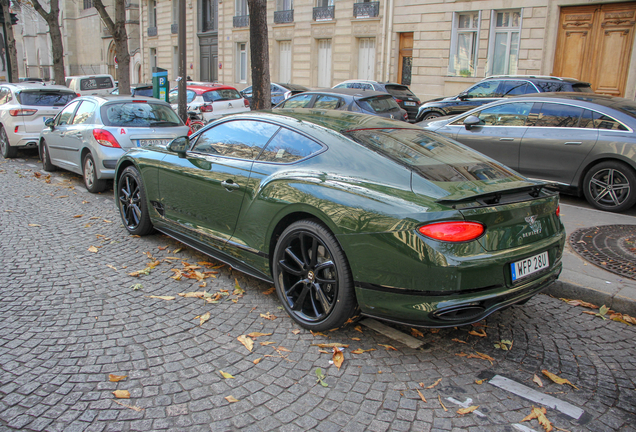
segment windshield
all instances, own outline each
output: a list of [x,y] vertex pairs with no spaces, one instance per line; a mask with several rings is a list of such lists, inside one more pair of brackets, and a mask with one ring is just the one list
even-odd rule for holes
[[170,107],[165,105],[147,102],[123,102],[104,105],[101,109],[102,120],[106,126],[145,127],[164,127],[179,126],[183,124],[180,119]]
[[367,98],[356,101],[359,106],[364,110],[369,112],[380,113],[390,112],[392,111],[399,110],[400,108],[396,101],[390,95],[377,97]]
[[18,101],[21,105],[42,106],[64,106],[78,96],[72,92],[50,91],[25,91],[23,90],[16,95]]
[[373,151],[410,169],[429,181],[446,182],[471,181],[478,180],[484,181],[501,179],[520,180],[517,175],[482,155],[440,135],[429,132],[409,129],[370,129],[349,131],[344,134]]
[[242,97],[238,91],[234,89],[222,89],[210,91],[203,93],[203,98],[205,102],[214,102],[219,101],[230,100],[241,99]]

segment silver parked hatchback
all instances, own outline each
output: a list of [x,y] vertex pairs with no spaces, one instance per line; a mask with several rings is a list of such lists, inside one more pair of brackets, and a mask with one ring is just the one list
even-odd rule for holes
[[51,171],[59,167],[83,175],[85,184],[89,192],[98,193],[107,187],[107,180],[114,178],[115,167],[119,158],[129,149],[151,145],[166,145],[174,138],[187,135],[189,130],[167,103],[156,99],[125,96],[85,96],[73,100],[53,119],[47,120],[39,138],[39,149],[44,170]]

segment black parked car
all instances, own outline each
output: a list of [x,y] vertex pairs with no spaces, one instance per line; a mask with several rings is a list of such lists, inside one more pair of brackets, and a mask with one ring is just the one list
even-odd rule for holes
[[[270,83],[271,95],[271,101],[272,107],[294,95],[300,93],[310,90],[310,89],[301,85],[292,84]],[[251,105],[252,101],[252,86],[249,86],[240,92],[242,96],[248,100]]]
[[421,100],[411,91],[407,85],[387,82],[380,82],[369,80],[348,80],[334,86],[333,89],[339,89],[346,88],[364,90],[372,90],[387,93],[393,96],[398,105],[408,113],[408,122],[415,122]]
[[551,92],[576,92],[593,93],[589,83],[583,82],[570,78],[564,78],[545,76],[500,75],[486,78],[458,95],[450,97],[434,99],[426,102],[421,105],[417,114],[417,122],[443,116],[460,114],[485,104],[507,97],[536,93]]
[[329,109],[355,112],[379,116],[404,121],[408,121],[408,116],[406,111],[400,107],[391,95],[382,92],[370,91],[361,91],[357,89],[341,89],[329,89],[310,91],[299,94],[288,99],[279,104],[274,108],[311,108],[317,110]]

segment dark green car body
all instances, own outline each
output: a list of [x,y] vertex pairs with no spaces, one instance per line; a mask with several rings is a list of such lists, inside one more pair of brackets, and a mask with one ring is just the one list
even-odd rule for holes
[[[350,268],[356,300],[362,314],[408,325],[435,327],[454,326],[476,322],[496,310],[525,301],[557,279],[566,235],[558,214],[558,195],[543,188],[543,183],[526,179],[500,164],[442,136],[402,122],[339,111],[281,110],[224,117],[191,137],[192,149],[196,149],[199,137],[226,122],[239,120],[290,131],[318,144],[310,155],[289,163],[259,160],[266,150],[249,159],[194,152],[177,153],[161,146],[132,149],[120,159],[115,177],[116,200],[122,171],[132,166],[141,174],[151,224],[158,230],[257,278],[273,283],[272,262],[276,244],[284,230],[296,221],[314,220],[334,234]],[[475,221],[485,226],[485,233],[473,241],[449,242],[429,238],[418,231],[419,226],[442,221]],[[511,264],[547,251],[549,267],[513,282]],[[413,138],[426,145],[412,146]],[[396,144],[404,137],[407,147]]]

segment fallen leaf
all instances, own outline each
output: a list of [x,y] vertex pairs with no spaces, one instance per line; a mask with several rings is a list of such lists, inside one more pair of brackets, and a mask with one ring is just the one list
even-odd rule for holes
[[262,346],[265,346],[270,345],[276,343],[272,341],[267,341],[265,342],[260,342],[261,347]]
[[206,312],[205,314],[200,317],[200,326],[201,326],[207,321],[210,319],[210,312]]
[[260,314],[260,317],[270,320],[275,320],[277,317],[273,315],[270,314],[270,312],[267,312],[267,314]]
[[219,371],[223,378],[228,379],[234,379],[235,377],[228,373],[224,372],[221,370],[219,370]]
[[255,359],[253,362],[253,364],[257,365],[262,359],[263,358],[257,358],[259,359]]
[[181,247],[176,249],[172,252],[176,254],[177,253],[178,253],[184,249]]
[[495,348],[501,349],[505,351],[507,351],[511,349],[513,344],[513,342],[509,340],[502,340],[494,344]]
[[168,248],[168,246],[158,246],[158,249],[163,251],[164,250]]
[[332,358],[334,365],[339,369],[340,369],[344,360],[344,356],[342,351],[336,347],[335,346],[334,351]]
[[293,331],[292,329],[292,333],[295,335],[299,334],[299,333],[302,331],[298,329],[294,329]]
[[544,428],[545,432],[551,432],[553,429],[552,425],[549,421],[545,416],[546,412],[546,408],[542,407],[541,408],[533,407],[531,412],[532,413],[523,418],[520,422],[529,421],[533,419],[537,419]]
[[100,218],[98,217],[91,217],[88,219],[92,220],[96,220]]
[[103,222],[106,223],[112,223],[112,221],[104,219]]
[[116,398],[124,399],[128,399],[130,398],[130,394],[129,391],[125,390],[117,390],[112,392]]
[[479,385],[483,384],[486,380],[487,379],[483,379],[481,380],[475,380],[475,383]]
[[448,410],[444,405],[441,400],[440,394],[439,396],[438,394],[438,399],[441,406],[444,410],[446,413]]
[[468,342],[455,338],[451,340],[458,343],[468,344],[466,343]]
[[366,350],[359,348],[350,352],[354,353],[352,354],[362,354],[362,353],[371,351],[375,351],[377,349],[368,349]]
[[242,296],[245,292],[240,286],[237,279],[235,277],[235,284],[233,293],[232,293],[233,295]]
[[310,332],[314,337],[319,336],[327,337],[328,336],[321,332],[315,332],[310,330]]
[[83,215],[74,215],[73,218],[79,218],[83,217]]
[[439,378],[436,382],[431,385],[427,386],[426,389],[431,389],[437,386],[442,380],[442,378]]
[[134,277],[138,277],[142,275],[149,275],[152,269],[149,267],[147,267],[142,270],[140,270],[129,273],[129,275]]
[[424,337],[424,335],[420,330],[413,328],[411,328],[411,335],[414,337]]
[[134,290],[138,290],[143,288],[143,285],[141,284],[135,284],[130,287]]
[[268,336],[273,334],[271,333],[265,333],[257,332],[253,332],[246,335],[248,336],[254,339],[255,339],[262,336]]
[[206,293],[205,291],[201,292],[192,292],[182,293],[178,293],[179,296],[187,298],[203,298]]
[[567,303],[572,306],[580,306],[594,309],[598,309],[598,306],[595,305],[581,300],[573,300],[561,299],[563,300]]
[[[252,339],[245,335],[241,335],[236,339],[240,342],[248,349],[251,353],[254,345],[254,341]],[[262,342],[261,345],[263,344]]]
[[384,347],[387,351],[392,350],[397,351],[397,349],[390,345],[382,344],[377,344]]
[[359,332],[362,333],[363,333],[363,331],[360,325],[358,325],[354,327],[354,330]]
[[336,347],[341,348],[348,348],[349,346],[348,344],[344,344],[335,342],[333,343],[325,343],[315,344],[311,344],[311,346],[317,346],[320,348],[332,348]]
[[225,397],[226,400],[230,403],[240,402],[239,401],[239,400],[230,395],[230,396]]
[[471,407],[463,408],[459,409],[457,412],[458,414],[463,415],[470,413],[476,410],[479,406],[469,406]]
[[109,374],[109,381],[114,382],[118,382],[123,380],[128,377],[126,376],[122,376],[111,374]]
[[482,328],[481,327],[478,331],[472,330],[468,332],[469,334],[480,337],[487,337],[487,335],[484,329]]
[[138,412],[140,412],[144,410],[144,408],[142,408],[132,405],[128,405],[116,400],[117,399],[113,399],[112,401],[120,405]]
[[97,248],[94,246],[90,246],[88,249],[89,252],[96,253],[98,252],[98,248]]
[[350,338],[350,339],[355,341],[359,341],[362,339],[355,337]]
[[423,402],[427,403],[427,401],[423,394],[418,390],[420,389],[416,389],[417,392]]
[[538,385],[539,387],[543,387],[543,384],[541,379],[540,379],[535,373],[532,381]]
[[275,287],[272,287],[262,293],[265,295],[269,295],[275,292]]
[[112,265],[105,265],[108,267],[116,271],[117,271],[117,268]]
[[146,297],[148,297],[149,298],[167,300],[166,301],[174,300],[176,297],[172,296],[161,296],[151,295]]
[[568,380],[563,378],[561,378],[554,374],[544,369],[542,372],[545,375],[549,378],[554,382],[561,385],[566,384],[567,384],[578,390],[579,389]]

